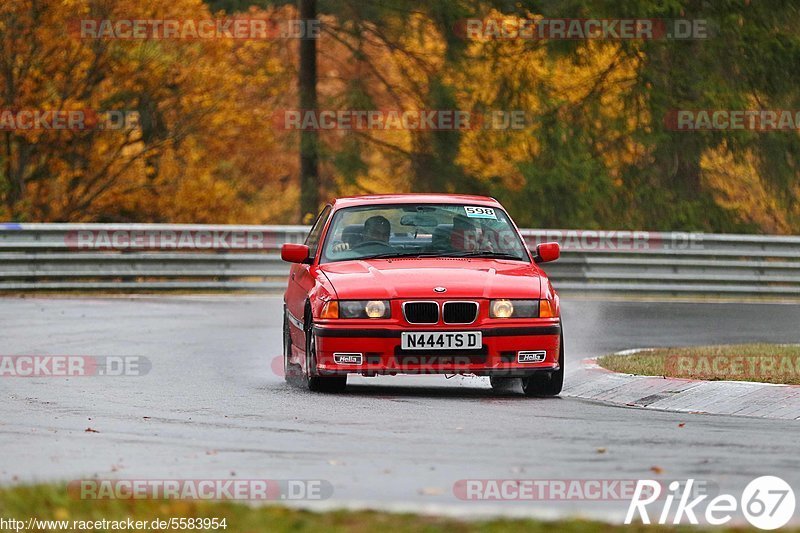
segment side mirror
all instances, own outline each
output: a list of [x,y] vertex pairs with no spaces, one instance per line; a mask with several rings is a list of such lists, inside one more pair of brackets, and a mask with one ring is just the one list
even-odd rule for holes
[[548,243],[544,243],[537,245],[534,260],[537,263],[543,263],[557,260],[560,256],[560,245],[556,242],[550,242]]
[[286,243],[282,245],[281,252],[281,256],[282,260],[292,263],[304,263],[308,262],[309,256],[309,247],[303,244]]

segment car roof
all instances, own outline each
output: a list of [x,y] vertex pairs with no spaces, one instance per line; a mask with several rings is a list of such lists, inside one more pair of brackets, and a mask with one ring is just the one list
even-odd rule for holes
[[367,205],[394,204],[423,203],[456,204],[458,205],[465,204],[496,207],[501,207],[500,203],[493,198],[485,196],[454,194],[432,193],[405,193],[403,194],[368,195],[344,197],[335,199],[332,203],[334,208],[338,208]]

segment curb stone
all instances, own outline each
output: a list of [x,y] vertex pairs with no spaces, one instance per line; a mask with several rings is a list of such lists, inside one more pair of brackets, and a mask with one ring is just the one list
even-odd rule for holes
[[[582,360],[579,368],[569,373],[561,396],[579,398],[624,406],[676,412],[742,416],[773,419],[800,420],[800,386],[734,381],[709,381],[624,374],[605,369],[599,366],[596,357]],[[640,350],[626,350],[618,354],[630,354]]]

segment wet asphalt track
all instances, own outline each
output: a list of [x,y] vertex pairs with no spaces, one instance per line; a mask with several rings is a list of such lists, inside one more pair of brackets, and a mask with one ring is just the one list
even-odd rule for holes
[[[322,506],[366,506],[474,515],[485,513],[559,515],[581,511],[586,515],[616,518],[627,507],[625,503],[547,502],[470,502],[457,499],[451,489],[457,480],[473,478],[570,479],[706,479],[734,492],[758,475],[779,474],[800,491],[800,422],[668,413],[615,407],[568,398],[529,399],[515,393],[492,393],[485,378],[399,377],[351,379],[346,395],[318,395],[289,387],[270,365],[281,350],[281,300],[275,297],[207,297],[0,299],[0,355],[139,355],[151,359],[152,371],[142,377],[0,378],[2,401],[0,427],[0,483],[101,478],[215,478],[323,479],[332,482],[335,495]],[[800,342],[800,307],[796,305],[615,302],[563,298],[568,362],[625,348],[757,341]]]

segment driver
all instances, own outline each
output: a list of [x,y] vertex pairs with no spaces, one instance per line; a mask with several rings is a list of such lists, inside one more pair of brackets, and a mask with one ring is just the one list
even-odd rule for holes
[[[389,245],[390,231],[390,222],[385,216],[377,215],[367,219],[364,224],[364,232],[361,244],[375,242]],[[344,242],[334,245],[333,252],[340,252],[351,248],[349,243]]]

